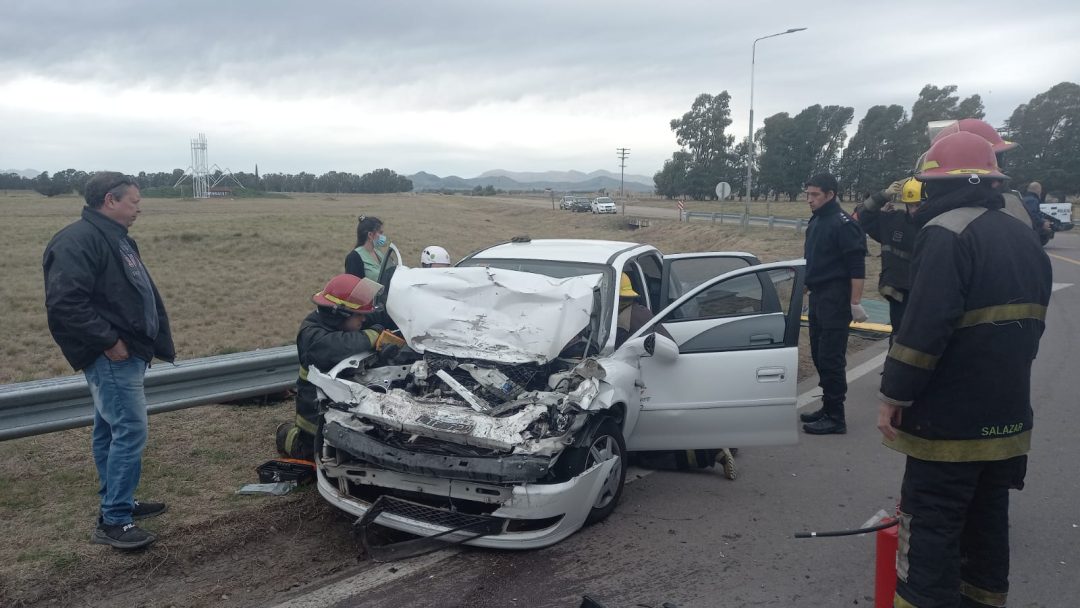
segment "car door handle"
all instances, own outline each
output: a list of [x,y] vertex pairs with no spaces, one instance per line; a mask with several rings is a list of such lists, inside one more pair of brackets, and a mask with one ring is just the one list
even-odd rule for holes
[[759,382],[780,382],[784,380],[786,376],[786,368],[778,367],[771,367],[767,368],[759,368],[757,371],[757,377]]
[[750,346],[772,344],[772,336],[769,334],[755,334],[750,336]]

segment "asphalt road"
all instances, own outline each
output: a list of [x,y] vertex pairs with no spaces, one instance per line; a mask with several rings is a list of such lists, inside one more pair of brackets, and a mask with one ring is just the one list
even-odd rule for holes
[[[610,607],[663,605],[744,607],[873,606],[874,536],[796,540],[793,532],[857,528],[879,509],[893,510],[898,498],[904,457],[881,446],[875,424],[882,343],[862,352],[849,363],[849,369],[868,372],[853,380],[849,391],[847,436],[805,437],[794,447],[742,449],[737,459],[739,479],[729,482],[719,471],[651,473],[626,486],[619,508],[605,523],[585,529],[554,547],[525,553],[459,549],[387,565],[381,565],[288,603],[292,606],[455,607],[578,607],[585,593]],[[1073,606],[1080,591],[1080,492],[1076,471],[1080,456],[1073,411],[1080,405],[1080,364],[1077,359],[1080,327],[1080,235],[1063,233],[1047,249],[1053,263],[1056,286],[1033,379],[1035,429],[1026,488],[1012,495],[1012,566],[1010,606],[1024,608]],[[814,388],[812,379],[799,389],[809,395]]]

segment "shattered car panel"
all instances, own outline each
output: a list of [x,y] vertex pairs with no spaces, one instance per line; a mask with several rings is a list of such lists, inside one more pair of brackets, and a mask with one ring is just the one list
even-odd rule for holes
[[485,267],[443,269],[437,273],[427,269],[399,269],[393,277],[393,287],[388,296],[387,312],[396,322],[409,346],[418,353],[432,352],[457,358],[478,359],[500,363],[545,363],[556,358],[569,341],[588,325],[593,308],[594,291],[601,281],[601,275],[577,276],[559,279],[537,274]]
[[[352,417],[397,432],[513,454],[553,455],[568,445],[570,435],[581,428],[587,411],[606,407],[611,404],[596,399],[602,390],[596,369],[604,376],[603,368],[591,357],[568,372],[553,375],[559,383],[556,390],[525,390],[521,386],[517,392],[503,393],[507,385],[516,385],[496,367],[484,367],[473,364],[456,364],[452,359],[438,358],[435,367],[425,360],[416,361],[407,375],[408,388],[388,388],[378,382],[365,385],[370,375],[381,380],[386,374],[381,367],[362,371],[350,381],[337,376],[352,367],[339,364],[331,374],[325,374],[313,366],[309,368],[308,381],[316,385],[336,406],[325,414],[326,421],[340,424]],[[482,392],[490,399],[505,399],[484,411],[477,411],[440,376],[450,374],[447,369],[453,370],[459,377],[472,376],[476,392]],[[508,378],[502,385],[483,384],[489,378]],[[536,378],[533,380],[546,388],[552,377]],[[370,361],[370,358],[354,358],[352,362]]]

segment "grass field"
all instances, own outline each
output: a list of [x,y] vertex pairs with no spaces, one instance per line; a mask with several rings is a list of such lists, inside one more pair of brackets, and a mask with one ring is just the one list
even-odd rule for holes
[[[423,246],[439,243],[457,259],[472,250],[525,234],[535,238],[560,237],[629,240],[651,243],[666,252],[730,250],[751,251],[766,261],[801,257],[802,235],[789,230],[752,229],[741,235],[735,227],[653,220],[648,228],[630,232],[621,216],[570,214],[496,198],[426,195],[342,196],[311,195],[288,199],[188,200],[146,199],[132,233],[168,307],[180,359],[293,343],[299,322],[311,308],[309,297],[331,276],[342,271],[344,255],[353,247],[358,214],[376,215],[384,221],[386,233],[414,266]],[[215,550],[201,534],[251,536],[281,505],[313,503],[302,495],[271,499],[235,496],[234,489],[255,479],[253,468],[273,455],[272,428],[291,416],[291,402],[261,406],[208,406],[153,416],[139,496],[169,502],[171,512],[147,525],[162,537],[148,560],[87,544],[97,510],[96,477],[90,457],[89,428],[0,442],[0,528],[6,541],[0,545],[0,605],[12,605],[43,598],[65,597],[130,576],[180,576],[206,552]],[[7,238],[0,242],[2,327],[0,333],[0,384],[72,373],[47,332],[42,294],[41,253],[51,234],[77,218],[83,202],[73,197],[50,199],[24,193],[0,195],[0,209]],[[877,277],[877,257],[870,257],[868,276]]]

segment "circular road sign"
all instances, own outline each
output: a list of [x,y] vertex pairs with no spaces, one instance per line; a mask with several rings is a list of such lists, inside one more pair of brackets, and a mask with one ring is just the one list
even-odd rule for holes
[[716,185],[715,192],[720,200],[726,199],[732,193],[731,186],[726,182],[720,182]]

